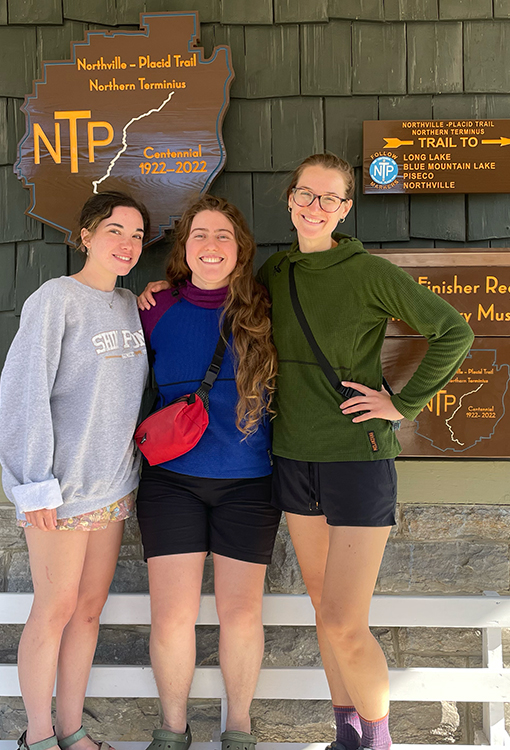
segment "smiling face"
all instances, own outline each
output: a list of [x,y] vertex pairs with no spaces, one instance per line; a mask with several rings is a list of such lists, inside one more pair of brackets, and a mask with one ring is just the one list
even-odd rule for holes
[[[346,217],[352,206],[352,200],[342,203],[339,209],[333,213],[328,213],[321,208],[317,197],[310,206],[305,207],[297,206],[291,194],[288,201],[292,222],[297,231],[300,250],[304,252],[315,252],[330,249],[334,244],[331,238],[332,233],[341,219]],[[316,165],[306,167],[302,172],[297,183],[296,188],[305,188],[316,195],[330,194],[342,198],[346,198],[346,181],[344,176],[339,170]]]
[[233,224],[221,211],[211,210],[205,210],[198,213],[194,218],[191,225],[189,236],[186,242],[186,262],[192,273],[191,282],[200,289],[217,289],[228,285],[230,276],[236,265],[238,248]]
[[144,223],[140,212],[135,208],[123,206],[116,206],[112,211],[111,216],[102,220],[93,232],[82,228],[81,233],[82,245],[87,249],[87,258],[82,273],[83,278],[94,287],[106,290],[114,288],[117,275],[125,276],[136,264],[142,251],[143,231]]

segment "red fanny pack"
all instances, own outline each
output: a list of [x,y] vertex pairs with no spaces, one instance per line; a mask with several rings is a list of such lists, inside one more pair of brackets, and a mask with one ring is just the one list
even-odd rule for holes
[[219,373],[227,343],[231,330],[230,322],[225,319],[212,361],[199,388],[195,392],[181,396],[143,420],[136,430],[134,437],[136,444],[151,466],[167,462],[184,454],[196,446],[209,424],[209,393]]

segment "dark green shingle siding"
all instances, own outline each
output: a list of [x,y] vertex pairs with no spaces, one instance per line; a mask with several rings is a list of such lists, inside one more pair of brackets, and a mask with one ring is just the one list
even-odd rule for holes
[[366,23],[354,22],[353,27],[353,94],[406,94],[406,50],[405,25],[400,23],[392,24]]
[[2,73],[0,80],[0,96],[15,97],[24,97],[26,93],[31,93],[37,69],[36,42],[36,27],[20,26],[0,26],[0,69]]
[[462,45],[462,23],[447,24],[435,23],[407,23],[408,65],[408,90],[410,94],[441,93],[461,93],[463,88]]
[[466,238],[465,213],[465,196],[461,194],[455,195],[421,195],[411,196],[410,203],[410,236],[464,242]]
[[38,221],[29,217],[24,213],[30,202],[30,195],[28,190],[23,188],[21,183],[12,171],[12,165],[0,167],[0,211],[0,243],[6,243],[25,240],[35,240],[42,237],[42,224]]
[[[63,4],[64,18],[79,21],[94,23],[98,24],[113,25],[117,24],[117,16],[115,0],[88,0],[84,3],[83,0],[63,0]],[[148,5],[152,0],[147,0]]]
[[293,170],[308,154],[324,151],[324,138],[323,103],[320,98],[285,98],[272,100],[272,140],[273,168],[278,171],[284,171]]
[[384,0],[385,20],[390,21],[419,21],[436,20],[438,17],[438,9],[437,0]]
[[493,12],[492,0],[439,0],[439,19],[444,20],[460,19],[458,20],[492,18]]
[[295,234],[291,230],[291,222],[286,207],[285,191],[289,180],[289,173],[276,173],[272,174],[262,173],[254,173],[253,178],[254,220],[254,229],[257,242],[261,244],[269,244],[292,243]]
[[9,243],[0,245],[0,311],[7,311],[14,310],[15,304],[15,243]]
[[301,73],[301,95],[321,95],[342,96],[351,94],[351,24],[346,21],[338,21],[334,20],[327,24],[306,24],[301,27],[300,51]]
[[[469,241],[510,237],[510,195],[506,194],[496,195],[472,194],[467,196],[467,237]],[[510,247],[510,239],[508,242]]]
[[274,19],[275,23],[296,23],[324,21],[328,21],[328,0],[274,0]]
[[222,0],[221,22],[225,24],[273,24],[273,5],[272,0],[242,0]]
[[503,21],[473,21],[464,23],[464,75],[466,92],[495,93],[510,93],[510,24]]
[[256,100],[232,99],[224,123],[223,132],[227,156],[226,168],[230,171],[272,170],[271,149],[271,100]]
[[278,26],[245,26],[246,81],[247,97],[252,98],[258,98],[299,95],[299,27],[295,25],[280,25]]
[[384,7],[383,0],[329,0],[328,9],[329,17],[334,18],[354,20],[367,20],[384,21]]
[[378,120],[378,100],[376,96],[371,97],[326,97],[325,102],[325,137],[326,149],[342,156],[354,166],[359,166],[362,161],[362,124],[364,120]]
[[16,271],[16,293],[15,297],[16,307],[16,313],[19,314],[26,299],[47,280],[67,274],[67,250],[65,245],[57,244],[47,244],[41,241],[33,242],[20,242],[17,246]]

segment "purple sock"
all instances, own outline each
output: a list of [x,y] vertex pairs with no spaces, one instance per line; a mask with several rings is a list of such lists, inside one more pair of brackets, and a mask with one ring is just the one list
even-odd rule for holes
[[389,727],[388,722],[390,714],[386,714],[383,718],[373,721],[367,720],[360,716],[361,727],[362,731],[362,738],[361,743],[363,748],[370,748],[373,750],[387,750],[391,747],[392,741],[389,732]]
[[359,716],[356,710],[353,706],[339,706],[333,705],[336,723],[336,741],[344,746],[348,750],[356,750],[360,747],[361,741],[361,725]]

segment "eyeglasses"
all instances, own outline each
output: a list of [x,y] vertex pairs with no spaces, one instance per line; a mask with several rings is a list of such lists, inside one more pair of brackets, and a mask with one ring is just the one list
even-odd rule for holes
[[332,213],[336,212],[344,202],[348,202],[349,199],[341,198],[333,194],[328,194],[318,195],[304,188],[292,188],[294,202],[301,207],[307,207],[311,205],[317,197],[320,206],[325,212]]

